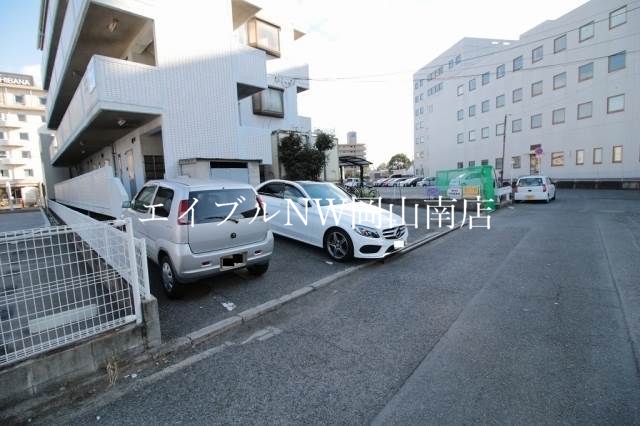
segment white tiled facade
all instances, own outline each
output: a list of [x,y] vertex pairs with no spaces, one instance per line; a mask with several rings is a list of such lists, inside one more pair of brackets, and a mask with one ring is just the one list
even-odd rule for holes
[[[219,176],[227,164],[245,167],[239,178],[255,185],[260,181],[261,169],[273,163],[272,132],[279,130],[311,131],[311,120],[297,114],[297,93],[308,89],[308,66],[288,60],[289,51],[295,49],[295,40],[303,35],[287,22],[270,15],[262,1],[226,0],[210,2],[191,1],[95,0],[50,0],[44,3],[46,20],[42,32],[44,84],[50,94],[47,104],[47,124],[57,131],[57,147],[52,154],[53,166],[70,168],[75,176],[109,164],[131,197],[150,178],[186,175],[202,178]],[[275,100],[278,112],[263,116],[263,110],[254,108],[253,98],[266,90],[279,90],[283,101]],[[249,37],[249,28],[259,28],[256,37]]]
[[435,176],[436,171],[485,164],[494,165],[500,174],[503,145],[503,124],[506,119],[504,179],[541,172],[561,181],[640,181],[640,124],[636,102],[640,87],[639,35],[640,11],[636,4],[618,0],[593,0],[555,20],[545,22],[520,36],[520,40],[504,40],[465,38],[414,74],[414,150],[416,173]]
[[35,85],[32,76],[0,72],[0,187],[6,192],[8,182],[15,198],[20,198],[20,188],[33,187],[39,191],[43,176],[40,152],[40,136],[48,133],[44,124],[46,92]]

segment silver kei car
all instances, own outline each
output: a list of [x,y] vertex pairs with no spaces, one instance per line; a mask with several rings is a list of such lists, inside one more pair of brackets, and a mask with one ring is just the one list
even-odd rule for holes
[[249,184],[221,181],[178,178],[150,181],[145,184],[132,201],[123,203],[123,216],[131,218],[135,237],[145,238],[148,257],[160,266],[163,290],[171,298],[178,298],[184,289],[182,284],[215,275],[221,272],[244,268],[254,275],[261,275],[267,271],[274,247],[273,234],[263,216],[264,209],[260,198]]

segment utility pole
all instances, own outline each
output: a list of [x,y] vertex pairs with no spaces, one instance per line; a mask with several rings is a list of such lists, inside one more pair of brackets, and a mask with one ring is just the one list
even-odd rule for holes
[[504,117],[503,130],[502,151],[502,164],[500,178],[500,185],[502,186],[504,182],[504,178],[505,156],[505,144],[506,140],[507,124],[507,115],[506,113]]

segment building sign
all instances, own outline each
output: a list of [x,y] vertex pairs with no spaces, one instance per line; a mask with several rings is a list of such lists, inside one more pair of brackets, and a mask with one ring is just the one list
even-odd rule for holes
[[4,73],[0,72],[0,84],[6,84],[22,86],[34,86],[33,76],[28,75],[14,74],[8,73]]

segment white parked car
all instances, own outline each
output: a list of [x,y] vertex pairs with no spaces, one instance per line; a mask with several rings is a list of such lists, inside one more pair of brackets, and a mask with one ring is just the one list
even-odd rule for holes
[[344,261],[353,257],[371,259],[384,257],[404,246],[408,236],[408,231],[401,217],[388,211],[366,202],[356,201],[348,194],[332,183],[324,182],[272,180],[260,184],[257,189],[266,205],[268,221],[274,233],[323,248],[331,258],[337,261]]
[[517,181],[515,189],[514,198],[515,202],[526,201],[534,201],[538,200],[548,202],[556,199],[556,188],[553,182],[547,176],[534,175],[532,176],[528,176],[520,177]]

